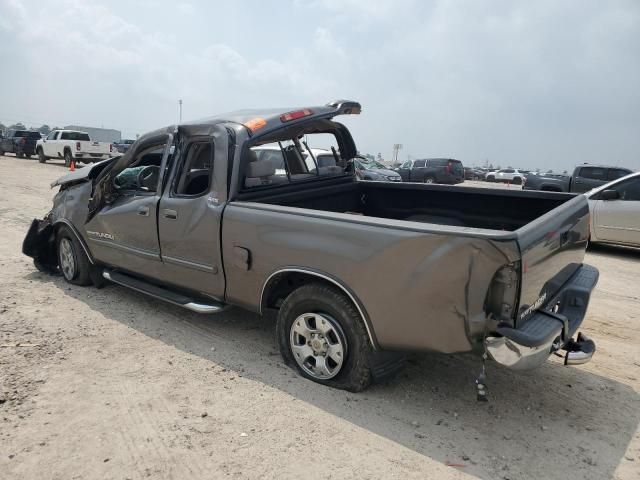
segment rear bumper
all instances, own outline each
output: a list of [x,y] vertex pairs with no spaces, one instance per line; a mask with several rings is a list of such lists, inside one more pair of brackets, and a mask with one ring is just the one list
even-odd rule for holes
[[595,343],[582,334],[578,334],[577,340],[572,340],[585,316],[591,293],[598,280],[599,273],[596,268],[583,264],[546,305],[537,311],[521,325],[516,328],[506,325],[499,325],[494,333],[488,336],[485,341],[487,351],[493,360],[510,368],[521,370],[533,369],[543,364],[551,353],[561,349],[566,349],[565,364],[569,365],[589,362],[595,351]]
[[111,157],[113,155],[110,153],[92,153],[82,152],[78,152],[74,154],[74,159],[97,161],[106,159]]

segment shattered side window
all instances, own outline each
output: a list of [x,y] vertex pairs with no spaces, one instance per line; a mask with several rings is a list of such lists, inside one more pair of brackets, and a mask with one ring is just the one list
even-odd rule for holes
[[321,176],[341,175],[345,173],[345,166],[339,155],[338,144],[334,135],[325,133],[316,133],[255,146],[250,148],[244,163],[245,175],[244,188],[250,188],[268,185],[282,185],[311,179]]

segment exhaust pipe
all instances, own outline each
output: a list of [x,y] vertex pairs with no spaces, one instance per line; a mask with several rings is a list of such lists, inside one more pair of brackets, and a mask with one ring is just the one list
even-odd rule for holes
[[581,332],[578,335],[576,340],[571,340],[562,348],[567,351],[564,362],[565,365],[577,365],[584,364],[590,361],[596,350],[596,346],[594,342]]

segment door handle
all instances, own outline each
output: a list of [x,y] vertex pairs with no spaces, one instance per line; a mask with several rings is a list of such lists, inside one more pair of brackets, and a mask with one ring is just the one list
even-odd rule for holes
[[149,207],[147,206],[140,206],[137,211],[138,215],[145,216],[149,216]]
[[164,209],[163,212],[164,217],[168,219],[176,220],[177,218],[177,211],[169,209]]

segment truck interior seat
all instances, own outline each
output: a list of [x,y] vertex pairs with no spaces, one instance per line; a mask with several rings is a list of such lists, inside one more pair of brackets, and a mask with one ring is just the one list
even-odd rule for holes
[[259,161],[256,153],[252,150],[248,150],[249,163],[247,165],[245,175],[245,187],[248,188],[264,185],[271,185],[274,177],[275,177],[276,169],[273,163],[268,161]]
[[337,165],[334,157],[325,155],[317,157],[318,169],[318,175],[323,176],[339,175],[345,172],[343,169]]

